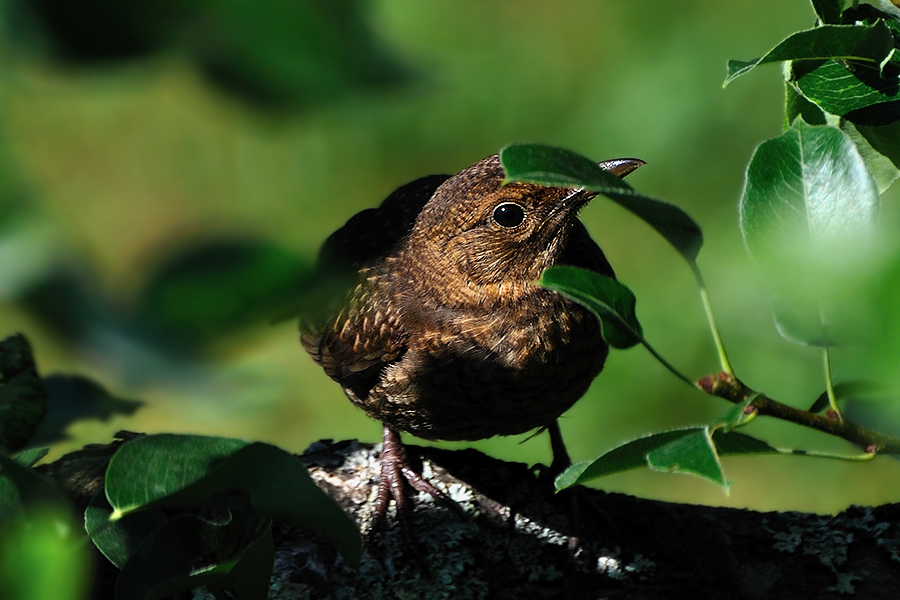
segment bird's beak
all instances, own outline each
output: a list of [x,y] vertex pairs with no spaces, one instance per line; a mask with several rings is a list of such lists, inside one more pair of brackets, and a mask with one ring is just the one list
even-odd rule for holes
[[598,165],[603,169],[621,178],[623,178],[640,167],[647,163],[643,160],[634,158],[618,158],[599,162]]

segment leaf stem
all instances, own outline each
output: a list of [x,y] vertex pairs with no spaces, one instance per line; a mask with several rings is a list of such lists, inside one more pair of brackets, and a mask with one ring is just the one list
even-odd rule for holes
[[850,462],[864,462],[872,460],[878,455],[876,453],[864,452],[860,454],[847,455],[827,452],[808,450],[795,450],[797,449],[788,451],[790,455],[807,456],[839,460]]
[[885,454],[900,455],[900,439],[853,423],[844,418],[832,418],[791,407],[753,390],[733,376],[725,373],[706,376],[698,382],[699,388],[707,393],[727,400],[734,403],[739,403],[756,394],[750,405],[756,408],[760,415],[773,417],[817,430],[843,439],[864,448],[866,454]]
[[703,305],[719,356],[722,371],[734,377],[734,372],[729,360],[717,326],[706,286],[701,273],[695,261],[688,261],[695,276]]
[[675,376],[692,387],[696,388],[698,387],[697,383],[680,372],[666,360],[640,335],[640,342],[651,354],[660,363]]
[[826,344],[823,348],[823,355],[824,371],[827,396],[832,410],[839,416],[841,415],[841,411],[838,405],[833,383],[830,355],[830,347]]

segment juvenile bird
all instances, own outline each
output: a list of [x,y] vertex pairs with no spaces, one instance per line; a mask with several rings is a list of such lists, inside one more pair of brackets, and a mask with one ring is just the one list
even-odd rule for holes
[[[429,440],[473,440],[548,428],[554,448],[554,469],[569,463],[555,420],[581,397],[603,366],[608,353],[597,319],[583,307],[536,284],[545,268],[563,263],[615,277],[611,266],[576,215],[594,196],[593,192],[520,183],[502,185],[505,173],[496,154],[452,176],[438,175],[421,178],[396,190],[378,208],[361,211],[325,241],[319,259],[324,271],[350,273],[351,288],[339,307],[325,318],[301,320],[301,342],[310,355],[343,389],[350,401],[384,424],[381,476],[375,510],[376,522],[382,518],[392,497],[401,513],[405,508],[404,481],[440,499],[443,495],[409,466],[398,432],[404,431]],[[623,177],[645,163],[634,158],[600,162],[602,168]]]

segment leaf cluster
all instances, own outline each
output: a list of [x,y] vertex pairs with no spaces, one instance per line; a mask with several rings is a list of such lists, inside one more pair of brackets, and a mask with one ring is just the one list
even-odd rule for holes
[[[279,519],[316,534],[337,547],[350,565],[359,565],[363,541],[352,519],[314,483],[304,465],[295,457],[271,445],[224,438],[167,434],[145,436],[130,434],[108,463],[103,490],[92,499],[84,514],[84,528],[76,524],[73,506],[56,484],[32,468],[47,452],[46,448],[24,449],[40,425],[47,406],[47,390],[37,372],[25,337],[17,335],[0,342],[0,439],[5,447],[0,457],[0,566],[0,597],[27,597],[82,598],[86,590],[88,557],[83,543],[87,538],[121,571],[116,584],[116,599],[147,599],[169,597],[173,592],[204,586],[219,597],[227,593],[245,599],[268,598],[269,578],[273,566],[272,519]],[[56,567],[53,577],[39,576],[52,556]]]
[[86,68],[143,61],[166,54],[181,54],[214,87],[258,108],[296,111],[333,102],[338,97],[402,84],[409,79],[409,71],[379,40],[367,22],[363,4],[357,0],[309,0],[301,2],[249,2],[242,0],[133,0],[125,4],[111,0],[85,0],[76,4],[63,0],[13,0],[3,4],[6,19],[13,24],[11,41],[23,50],[50,58],[56,63]]
[[[792,408],[750,388],[736,378],[718,330],[697,261],[704,240],[699,226],[683,211],[663,201],[642,195],[589,159],[554,147],[515,143],[500,152],[508,180],[592,190],[623,206],[662,235],[686,260],[695,277],[721,363],[721,371],[696,382],[678,371],[648,343],[636,315],[635,295],[621,283],[588,271],[562,266],[546,270],[539,283],[587,307],[601,320],[603,335],[611,347],[622,349],[641,344],[679,379],[736,404],[729,411],[706,425],[656,433],[624,444],[591,461],[575,465],[557,479],[559,489],[637,467],[694,474],[729,489],[719,457],[744,454],[797,454],[866,461],[879,453],[900,454],[900,440],[852,422],[839,406],[879,388],[867,381],[833,382],[831,348],[871,345],[888,317],[861,315],[871,303],[873,273],[885,277],[880,229],[880,195],[900,174],[900,152],[898,88],[900,84],[900,18],[867,5],[844,8],[838,0],[818,0],[812,3],[818,19],[815,28],[791,35],[762,57],[749,61],[729,61],[726,84],[766,63],[785,62],[785,133],[760,145],[750,162],[740,205],[741,227],[747,249],[769,282],[776,328],[786,339],[822,349],[824,392],[808,411]],[[758,415],[772,416],[838,436],[861,447],[862,454],[835,455],[816,451],[781,449],[734,429],[748,424]]]

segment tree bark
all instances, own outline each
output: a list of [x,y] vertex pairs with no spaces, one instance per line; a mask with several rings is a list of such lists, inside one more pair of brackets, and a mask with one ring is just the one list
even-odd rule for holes
[[[391,508],[388,524],[378,536],[367,536],[367,548],[359,571],[349,568],[332,547],[305,532],[282,523],[274,523],[275,565],[270,598],[492,598],[725,599],[896,598],[900,589],[900,510],[897,505],[851,508],[835,516],[791,512],[776,513],[665,503],[578,487],[554,495],[550,485],[525,465],[495,460],[473,450],[454,451],[408,446],[410,457],[422,456],[423,474],[464,508],[464,519],[424,494],[413,494],[413,541],[406,540]],[[316,481],[368,532],[379,474],[378,447],[357,442],[316,442],[301,457]],[[62,482],[82,506],[100,489],[105,463],[118,445],[85,448],[43,468],[46,474]],[[115,572],[101,563],[95,597],[111,597]]]

